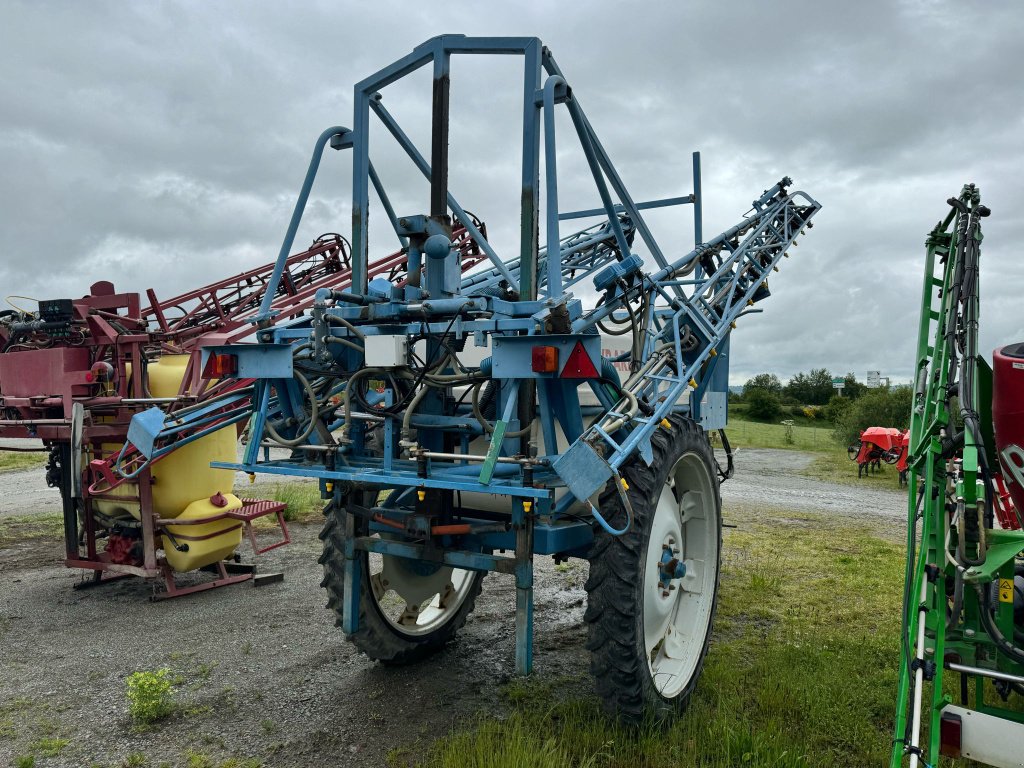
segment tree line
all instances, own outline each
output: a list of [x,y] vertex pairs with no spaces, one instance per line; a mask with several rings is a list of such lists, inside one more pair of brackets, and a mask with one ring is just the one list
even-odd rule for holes
[[764,421],[774,421],[782,417],[795,416],[825,420],[834,424],[837,438],[847,443],[855,442],[859,437],[860,431],[869,426],[881,426],[905,429],[909,423],[912,392],[909,386],[883,387],[872,389],[857,381],[853,373],[845,374],[842,396],[838,394],[832,383],[833,376],[826,368],[821,368],[795,374],[785,385],[774,373],[760,373],[747,381],[741,394],[731,394],[731,403],[740,404],[749,418]]

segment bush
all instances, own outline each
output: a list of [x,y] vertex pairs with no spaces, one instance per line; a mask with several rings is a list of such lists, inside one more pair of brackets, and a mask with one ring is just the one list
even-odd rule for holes
[[749,416],[754,419],[769,421],[775,420],[781,414],[781,403],[777,396],[768,391],[760,389],[753,389],[745,396]]
[[847,397],[836,395],[831,398],[829,402],[824,408],[823,412],[824,418],[836,425],[838,425],[842,419],[847,413],[852,405],[852,400]]
[[912,388],[908,386],[900,386],[890,390],[880,389],[870,391],[851,403],[837,424],[836,431],[837,438],[845,444],[850,444],[858,441],[861,431],[870,426],[894,427],[902,430],[908,428],[913,398]]
[[824,412],[824,406],[816,405],[810,405],[802,407],[801,412],[804,417],[810,420],[814,420],[820,418]]
[[129,705],[129,712],[133,719],[142,724],[150,724],[172,713],[176,709],[173,694],[174,682],[169,669],[163,668],[156,671],[141,671],[131,674],[126,680]]

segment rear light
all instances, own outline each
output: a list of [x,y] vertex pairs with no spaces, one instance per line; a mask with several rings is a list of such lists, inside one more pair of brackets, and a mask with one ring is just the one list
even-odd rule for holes
[[592,378],[596,379],[600,377],[594,363],[584,348],[582,342],[577,342],[569,356],[560,374],[561,378],[588,379]]
[[228,354],[211,354],[208,358],[202,372],[202,379],[216,379],[236,375],[238,368],[238,361],[236,355]]
[[962,720],[960,716],[952,713],[944,713],[940,720],[940,754],[953,758],[960,758],[962,749]]
[[558,369],[558,348],[553,346],[536,346],[532,348],[531,357],[531,361],[532,371],[538,373],[556,373]]

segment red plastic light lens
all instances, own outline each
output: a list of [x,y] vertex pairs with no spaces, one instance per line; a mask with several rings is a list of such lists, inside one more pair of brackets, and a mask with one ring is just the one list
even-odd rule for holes
[[202,379],[215,379],[235,375],[238,369],[237,360],[237,356],[229,354],[211,354],[208,358],[203,370],[202,375]]
[[531,363],[533,372],[542,373],[556,373],[558,369],[558,348],[551,346],[534,346],[531,352]]
[[951,758],[960,758],[962,749],[962,721],[960,716],[950,713],[942,714],[940,722],[940,753]]
[[579,379],[600,378],[599,374],[593,362],[583,346],[582,342],[577,342],[560,374],[561,378],[575,378]]

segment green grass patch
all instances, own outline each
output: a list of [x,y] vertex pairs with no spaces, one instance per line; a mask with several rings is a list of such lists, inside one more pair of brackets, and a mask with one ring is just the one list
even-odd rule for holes
[[41,515],[25,515],[0,517],[0,546],[19,541],[35,539],[60,537],[63,533],[63,518],[58,514],[45,514]]
[[[733,448],[769,448],[811,451],[830,451],[837,450],[839,446],[834,436],[832,426],[808,426],[797,424],[790,427],[777,423],[765,423],[731,418],[725,431]],[[717,433],[713,433],[712,437],[716,445],[720,444]]]
[[686,713],[665,730],[655,728],[625,729],[604,716],[594,698],[570,698],[542,681],[509,683],[510,714],[503,719],[483,718],[429,747],[420,764],[429,768],[554,768],[558,766],[674,768],[681,765],[803,768],[887,764],[895,704],[903,552],[899,544],[876,537],[869,528],[814,516],[794,513],[784,522],[763,520],[753,510],[748,528],[726,532],[721,595],[714,639],[699,686]]
[[41,466],[46,463],[47,457],[47,453],[37,452],[10,451],[0,450],[0,472],[24,470]]
[[[297,482],[281,483],[274,486],[272,496],[273,500],[287,504],[287,508],[284,516],[287,521],[306,522],[318,521],[322,519],[322,511],[327,502],[320,497],[319,482]],[[274,520],[269,521],[276,524]]]
[[902,491],[899,485],[898,474],[895,465],[881,464],[881,468],[858,478],[858,470],[856,462],[850,460],[845,450],[836,450],[818,455],[802,473],[806,475],[826,482],[896,491]]
[[69,743],[69,740],[64,738],[55,738],[51,737],[41,739],[31,745],[31,749],[43,757],[57,757]]

